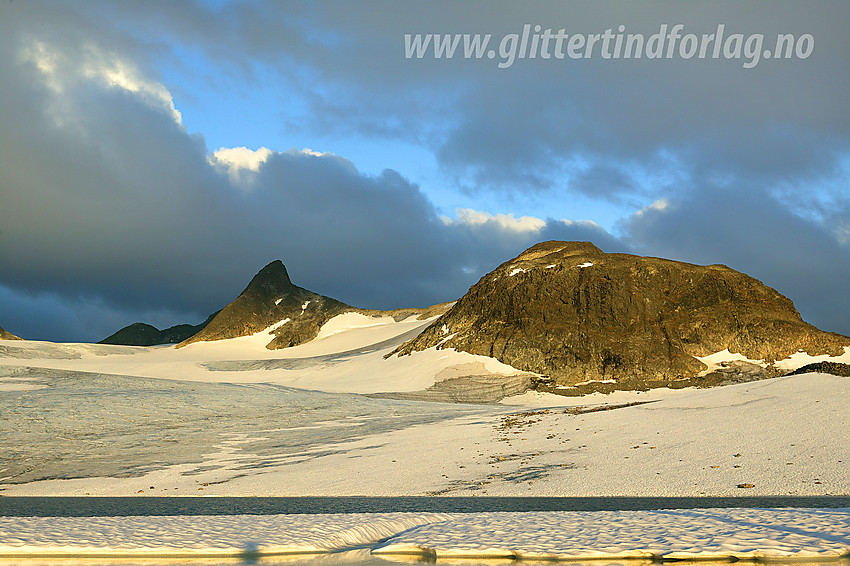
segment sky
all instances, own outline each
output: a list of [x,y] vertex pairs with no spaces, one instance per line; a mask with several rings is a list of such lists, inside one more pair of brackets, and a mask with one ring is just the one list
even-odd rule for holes
[[[237,296],[256,272],[275,258],[283,261],[296,285],[367,309],[421,306],[457,299],[484,274],[541,240],[589,240],[605,251],[657,256],[700,264],[721,263],[754,276],[792,299],[805,320],[824,329],[850,335],[850,48],[850,2],[603,2],[207,1],[70,1],[0,0],[0,326],[26,339],[94,342],[135,321],[162,327],[201,321]],[[485,49],[465,55],[463,35],[491,36]],[[451,58],[433,45],[456,36],[459,44]]]

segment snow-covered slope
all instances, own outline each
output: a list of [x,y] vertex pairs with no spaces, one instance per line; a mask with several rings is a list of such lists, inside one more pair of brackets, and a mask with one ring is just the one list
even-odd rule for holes
[[[284,320],[250,336],[207,342],[197,342],[181,348],[170,346],[139,347],[86,344],[60,344],[40,341],[0,340],[0,366],[24,366],[131,376],[223,383],[268,383],[329,392],[372,393],[422,391],[440,382],[469,376],[497,378],[514,375],[528,375],[492,358],[446,349],[431,348],[403,356],[386,356],[397,346],[425,329],[434,319],[419,320],[415,315],[399,321],[390,316],[368,316],[355,312],[348,312],[332,318],[321,327],[316,338],[303,344],[279,350],[265,348],[277,328],[289,323]],[[832,361],[850,363],[850,347],[840,356],[809,356],[800,352],[775,365],[789,371],[816,361]],[[725,362],[742,360],[759,364],[761,360],[751,360],[727,350],[698,359],[713,369]],[[0,389],[10,389],[14,384],[0,376]]]
[[429,349],[410,356],[384,358],[391,350],[429,325],[432,319],[420,320],[414,315],[398,322],[392,316],[367,316],[353,311],[332,318],[320,328],[316,338],[304,344],[279,350],[268,350],[266,346],[278,328],[288,323],[285,319],[253,335],[210,342],[196,342],[180,348],[169,346],[140,347],[38,342],[0,342],[0,366],[26,366],[144,377],[227,383],[268,383],[331,392],[369,393],[421,391],[442,380],[470,375],[514,375],[520,372],[491,358],[448,350]]

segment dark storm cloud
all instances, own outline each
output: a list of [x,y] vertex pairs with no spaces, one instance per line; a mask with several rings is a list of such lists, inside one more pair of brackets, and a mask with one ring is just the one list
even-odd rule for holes
[[587,195],[616,201],[628,195],[640,194],[640,188],[637,184],[626,172],[619,168],[605,165],[594,165],[573,175],[569,182],[570,189]]
[[30,339],[98,341],[110,335],[130,321],[145,321],[163,329],[179,321],[194,324],[201,323],[206,317],[193,312],[173,311],[153,306],[149,308],[129,308],[125,305],[110,304],[109,300],[97,295],[79,296],[49,292],[32,292],[16,290],[0,285],[0,311],[4,321],[9,321],[13,334]]
[[[687,162],[694,173],[782,179],[807,176],[828,166],[850,149],[850,118],[844,110],[850,75],[840,72],[850,48],[850,40],[843,27],[850,13],[847,3],[823,1],[815,14],[805,3],[784,4],[780,11],[770,2],[727,3],[609,2],[602,7],[584,2],[499,3],[379,2],[354,12],[335,3],[228,3],[219,8],[200,3],[123,3],[88,4],[86,9],[132,30],[139,57],[150,57],[150,36],[202,53],[215,63],[245,70],[242,78],[250,83],[258,66],[270,67],[302,91],[304,101],[311,109],[306,120],[332,131],[410,139],[430,145],[446,169],[482,188],[506,190],[568,190],[561,181],[574,158],[646,164],[647,168],[658,168],[660,154]],[[813,34],[816,49],[807,60],[765,60],[746,70],[742,60],[604,60],[598,55],[586,60],[518,60],[510,69],[498,69],[495,60],[404,59],[404,33],[492,33],[494,46],[503,34],[520,32],[525,22],[581,34],[599,33],[619,25],[648,37],[664,25],[685,24],[684,33],[714,33],[718,24],[725,24],[727,33],[764,34],[767,49],[777,33]],[[177,58],[164,47],[155,55]]]
[[[319,74],[323,86],[310,85],[316,117],[331,116],[326,126],[339,128],[375,126],[383,135],[414,136],[428,130],[433,148],[447,170],[469,178],[482,188],[507,190],[564,190],[561,178],[572,159],[646,164],[647,169],[657,169],[666,154],[698,175],[720,174],[765,180],[805,178],[828,167],[850,150],[850,116],[845,112],[850,76],[842,71],[850,45],[844,26],[850,15],[850,5],[838,2],[820,3],[815,14],[806,3],[783,4],[781,11],[769,2],[728,3],[614,2],[598,5],[580,2],[523,3],[472,3],[384,4],[351,26],[350,13],[324,3],[311,12],[311,22],[337,41],[313,41],[300,61]],[[510,69],[498,69],[494,60],[406,60],[402,55],[404,33],[492,33],[496,42],[505,33],[519,33],[526,22],[588,35],[623,24],[627,31],[652,35],[664,24],[685,23],[685,33],[714,33],[718,24],[726,25],[726,33],[764,34],[767,49],[777,33],[812,34],[817,48],[807,60],[763,60],[751,69],[743,68],[743,60],[604,60],[598,56],[585,60],[517,61]]]

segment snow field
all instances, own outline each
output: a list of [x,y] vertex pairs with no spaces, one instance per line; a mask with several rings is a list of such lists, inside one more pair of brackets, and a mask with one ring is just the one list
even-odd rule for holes
[[[199,342],[178,349],[172,346],[137,347],[77,344],[57,344],[29,341],[3,341],[13,354],[5,356],[0,350],[0,365],[28,366],[109,374],[218,383],[269,383],[319,391],[352,393],[407,392],[424,390],[441,379],[441,372],[459,367],[468,367],[484,373],[509,375],[520,373],[510,366],[491,358],[448,349],[440,350],[433,348],[406,356],[385,358],[393,349],[429,325],[434,319],[418,320],[414,316],[398,322],[391,317],[370,317],[357,313],[345,313],[332,319],[322,326],[316,339],[295,347],[271,351],[264,347],[275,337],[271,331],[286,321],[278,322],[269,328],[250,336],[212,342]],[[298,360],[296,367],[254,368],[254,362],[267,362],[280,360]],[[27,388],[23,382],[0,379],[0,391]],[[219,362],[229,362],[229,371],[216,371]]]

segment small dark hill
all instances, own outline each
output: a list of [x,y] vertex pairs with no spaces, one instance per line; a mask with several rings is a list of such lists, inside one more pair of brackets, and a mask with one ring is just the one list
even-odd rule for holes
[[395,351],[402,355],[434,346],[493,357],[518,369],[548,375],[556,384],[573,385],[589,381],[608,381],[613,388],[642,389],[648,386],[668,385],[694,379],[706,367],[693,356],[703,356],[726,349],[757,360],[776,361],[800,350],[813,354],[840,354],[850,342],[849,337],[821,331],[803,321],[789,299],[753,278],[722,265],[699,266],[670,260],[624,254],[605,254],[590,242],[548,242],[538,244],[483,277],[449,310],[415,338]]
[[161,341],[161,331],[152,325],[140,322],[137,322],[124,327],[98,343],[104,344],[143,346],[148,346],[165,343]]
[[149,324],[138,322],[123,328],[98,343],[105,344],[141,346],[149,346],[167,344],[176,344],[190,338],[204,328],[219,313],[217,312],[208,317],[203,323],[197,325],[181,324],[160,330]]

